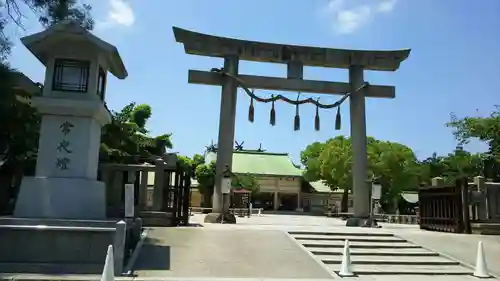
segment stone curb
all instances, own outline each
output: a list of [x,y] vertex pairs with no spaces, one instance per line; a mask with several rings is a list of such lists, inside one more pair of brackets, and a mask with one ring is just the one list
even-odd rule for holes
[[125,268],[124,269],[124,275],[127,276],[132,276],[135,263],[138,257],[143,246],[144,242],[147,237],[147,236],[149,229],[145,228],[141,234],[141,237],[134,250],[132,255],[127,263]]

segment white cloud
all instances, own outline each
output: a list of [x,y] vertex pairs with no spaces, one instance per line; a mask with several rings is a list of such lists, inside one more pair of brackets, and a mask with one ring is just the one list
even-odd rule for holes
[[333,27],[339,34],[348,34],[356,31],[370,22],[377,14],[388,13],[394,10],[397,0],[348,0],[350,1],[342,0],[329,0],[327,8],[327,13],[329,17],[333,18]]
[[129,27],[135,23],[135,19],[134,12],[131,6],[127,0],[109,0],[109,7],[107,11],[106,19],[102,22],[97,25],[101,28],[120,25],[120,26]]
[[379,2],[377,6],[377,11],[382,12],[390,12],[394,9],[397,2],[397,0],[384,0]]

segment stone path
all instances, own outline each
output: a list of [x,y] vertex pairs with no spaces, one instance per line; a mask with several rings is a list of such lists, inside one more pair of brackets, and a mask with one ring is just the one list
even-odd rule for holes
[[149,231],[148,237],[136,263],[135,272],[139,277],[161,277],[165,276],[186,277],[207,277],[256,278],[286,278],[290,279],[301,278],[318,279],[331,278],[330,274],[325,270],[282,231],[270,230],[243,230],[233,229],[229,231],[210,228],[154,228]]

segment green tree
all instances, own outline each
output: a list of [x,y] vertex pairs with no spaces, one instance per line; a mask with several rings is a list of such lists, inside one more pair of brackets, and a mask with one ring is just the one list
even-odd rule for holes
[[482,156],[487,174],[486,176],[496,179],[500,179],[500,106],[496,105],[494,111],[488,116],[479,116],[458,118],[455,114],[451,114],[451,121],[446,125],[453,129],[453,133],[455,137],[459,142],[460,146],[469,143],[472,139],[477,139],[488,144],[489,148],[488,154]]
[[428,185],[432,184],[431,183],[431,179],[435,177],[441,177],[446,173],[447,167],[444,161],[444,157],[436,155],[438,153],[433,153],[433,155],[419,162],[420,172],[420,183]]
[[205,164],[205,160],[204,156],[199,154],[195,154],[194,156],[193,154],[192,160],[192,164],[195,169],[198,165]]
[[347,212],[348,208],[348,196],[352,186],[352,145],[350,139],[343,136],[338,136],[327,141],[325,146],[319,157],[320,169],[320,174],[325,184],[333,190],[339,189],[343,189],[343,193],[341,205],[341,212]]
[[464,150],[460,146],[455,149],[453,153],[449,153],[446,157],[443,157],[443,163],[446,167],[443,177],[444,177],[446,182],[450,184],[454,183],[456,179],[466,177],[472,179],[473,177],[481,174],[483,161],[483,156],[480,154],[473,154]]
[[4,30],[9,24],[14,24],[23,29],[23,20],[29,16],[23,13],[23,7],[28,7],[34,15],[38,17],[39,22],[45,27],[49,27],[53,24],[66,19],[70,19],[79,22],[79,24],[88,30],[92,30],[94,26],[94,21],[91,14],[92,10],[91,5],[85,4],[79,5],[76,0],[5,0],[0,2],[0,57],[3,64],[10,53],[12,43],[11,38],[8,37]]
[[381,203],[382,207],[387,211],[395,212],[397,208],[401,192],[403,191],[416,190],[419,185],[421,171],[414,153],[411,148],[399,143],[386,141],[379,141],[371,138],[368,143],[368,160],[370,171],[375,181],[381,185],[382,189],[381,196],[382,194]]
[[192,161],[190,157],[180,155],[177,157],[180,164],[183,169],[192,169]]
[[244,189],[249,190],[252,194],[256,194],[259,193],[260,189],[260,184],[256,176],[249,174],[239,174],[234,176],[231,183],[232,187],[238,189]]
[[195,170],[195,177],[198,182],[198,189],[200,193],[203,197],[203,207],[210,208],[212,205],[212,200],[211,200],[214,189],[215,181],[216,165],[215,161],[212,162],[198,165]]
[[311,182],[317,181],[322,179],[321,172],[321,163],[319,157],[323,151],[325,147],[325,143],[318,142],[314,142],[306,147],[300,154],[300,160],[302,165],[306,168],[303,175],[305,180]]
[[[398,143],[377,140],[371,137],[367,138],[368,176],[379,182],[382,186],[382,200],[388,208],[394,208],[395,199],[399,198],[400,191],[415,189],[418,185],[420,170],[417,160],[412,150],[406,146]],[[306,170],[304,174],[306,179],[310,181],[321,180],[333,190],[338,189],[342,189],[343,191],[341,211],[346,212],[348,207],[348,197],[349,193],[352,188],[352,144],[350,138],[342,136],[338,136],[329,140],[325,143],[314,143],[308,146],[301,154],[301,162],[305,166]]]
[[142,158],[149,158],[152,156],[159,156],[165,153],[165,148],[172,148],[171,134],[166,134],[155,137],[148,136],[146,126],[148,120],[152,115],[150,106],[144,104],[136,106],[135,103],[129,103],[120,112],[111,111],[111,122],[103,127],[101,138],[101,152],[100,157],[101,161],[121,163],[136,163]]

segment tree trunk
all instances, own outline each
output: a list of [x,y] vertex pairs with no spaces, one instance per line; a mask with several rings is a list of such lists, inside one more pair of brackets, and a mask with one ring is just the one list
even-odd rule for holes
[[346,188],[343,191],[343,193],[341,203],[341,212],[343,213],[347,213],[348,211],[349,190],[350,189]]

